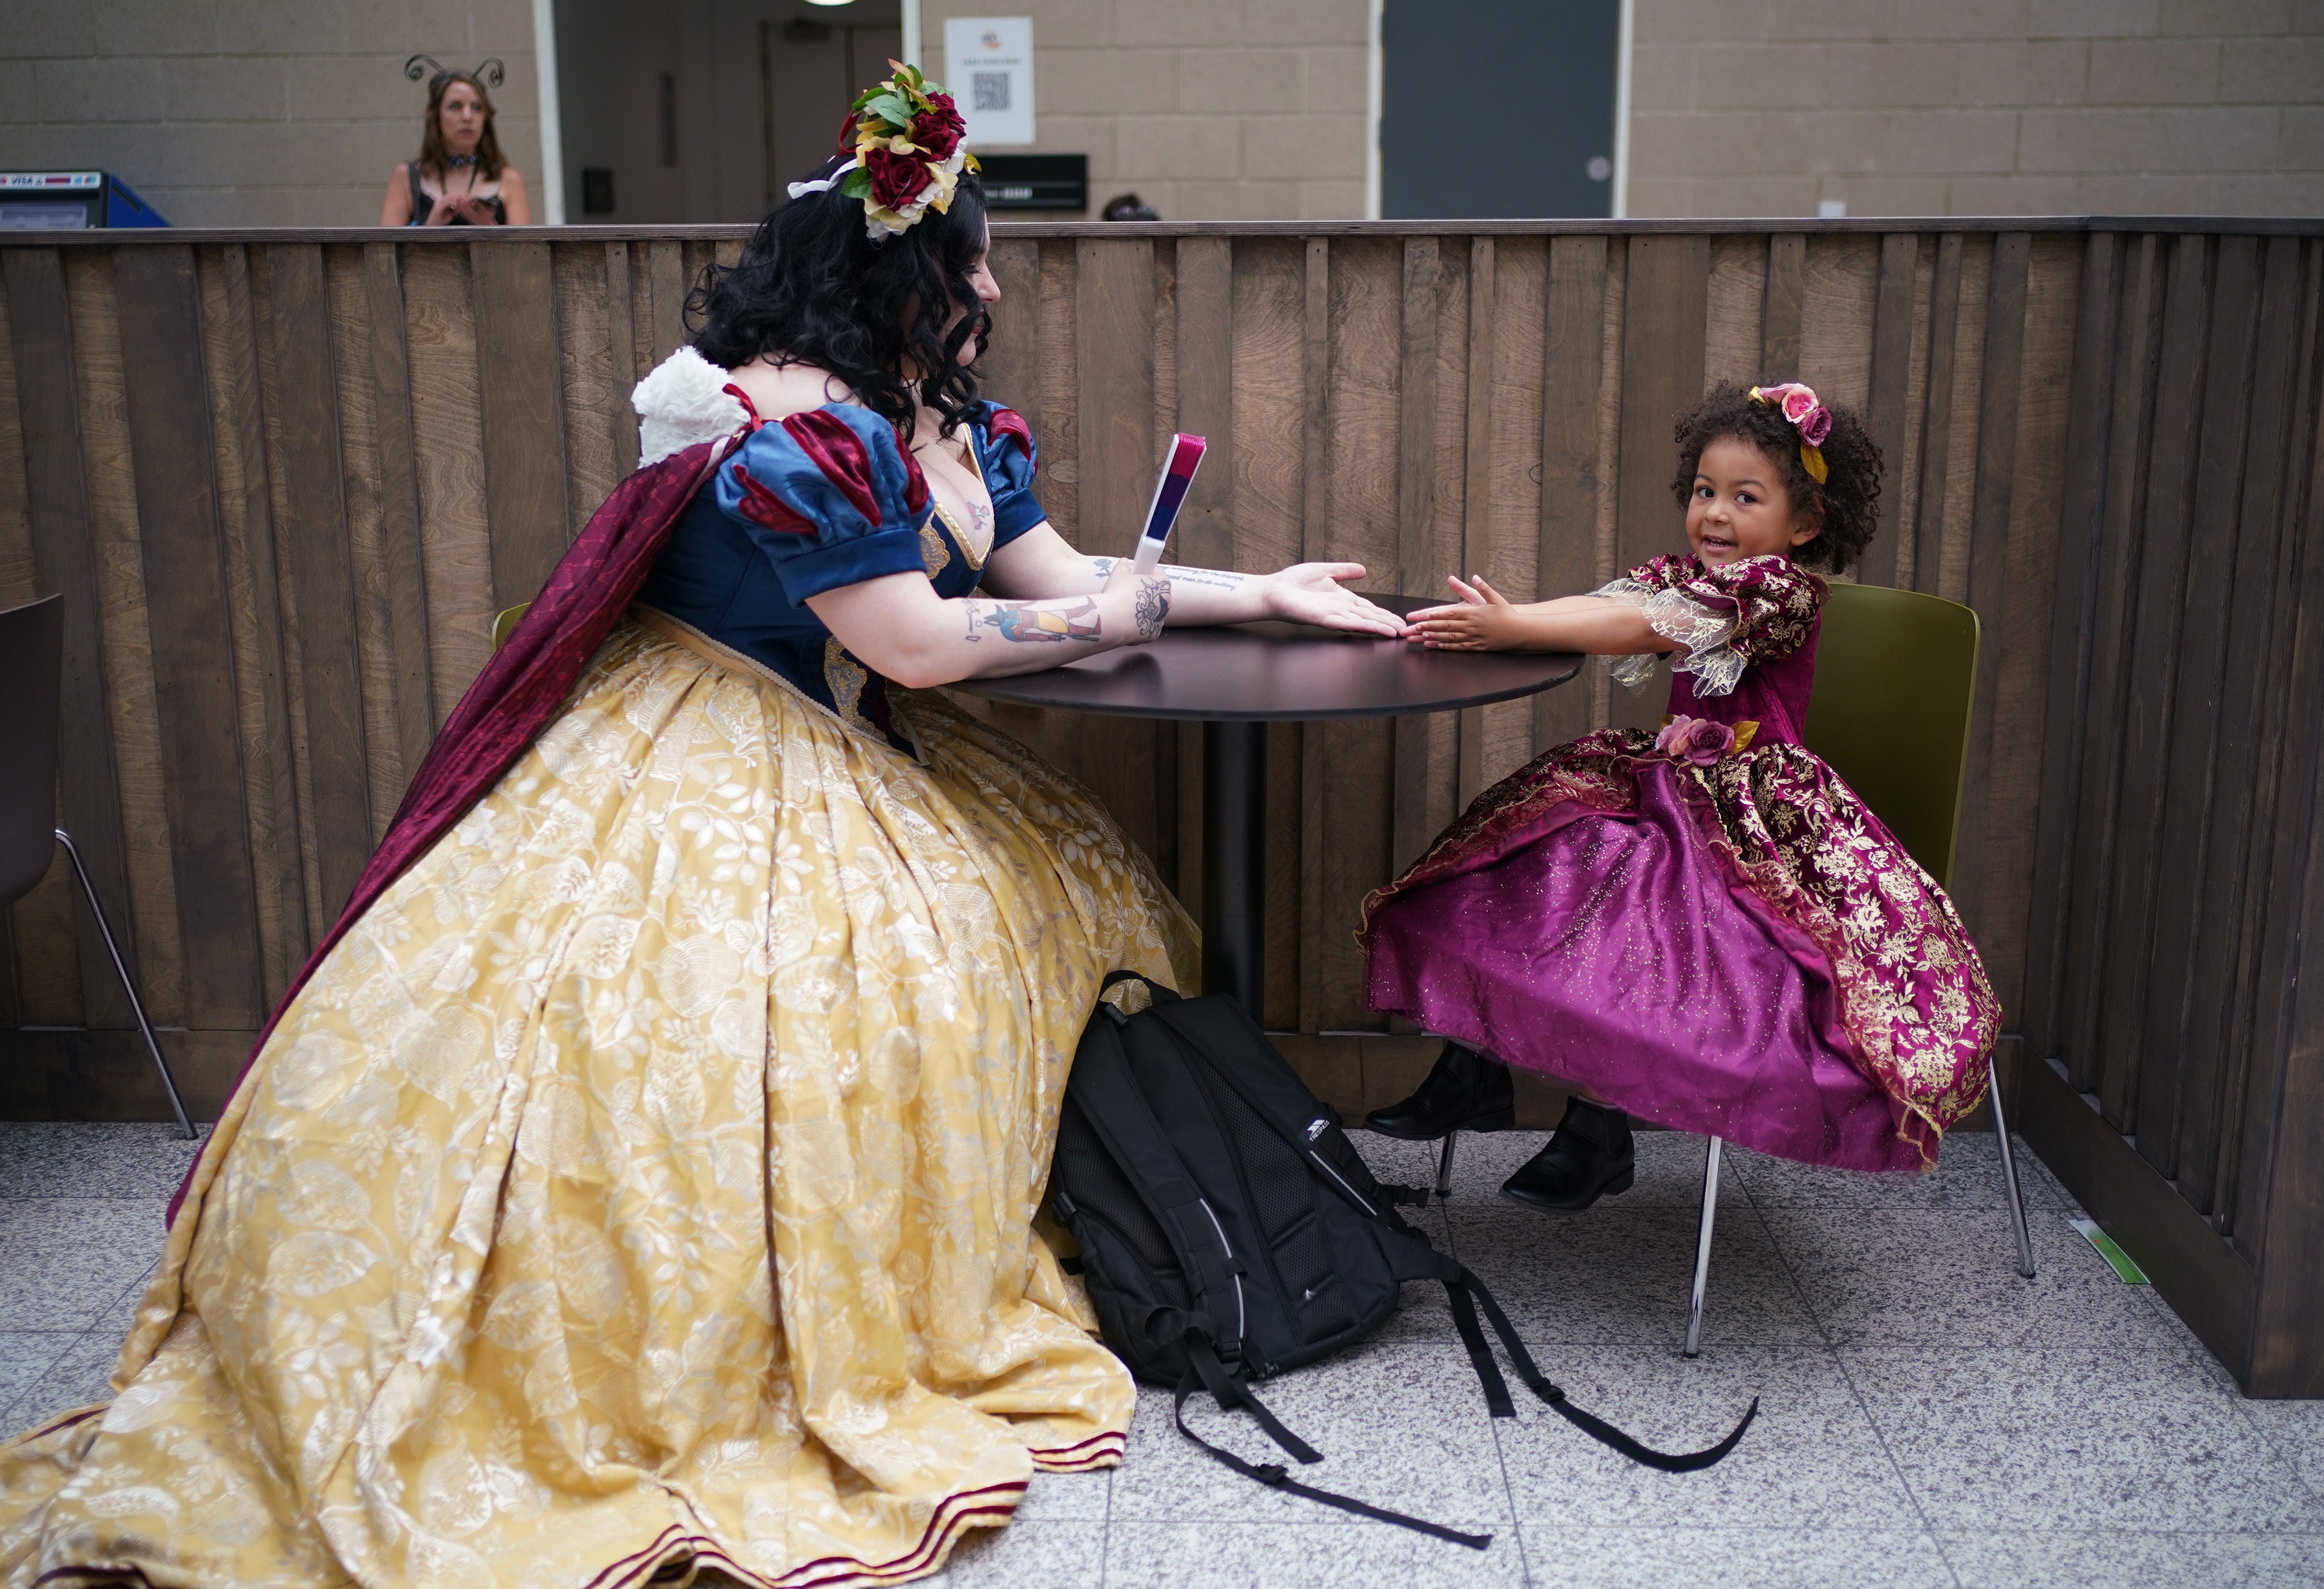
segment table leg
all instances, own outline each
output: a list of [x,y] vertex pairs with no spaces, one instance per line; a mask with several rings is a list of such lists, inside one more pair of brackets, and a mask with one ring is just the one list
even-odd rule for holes
[[1259,721],[1209,721],[1204,723],[1203,858],[1203,991],[1231,993],[1255,1019],[1262,1019],[1264,976],[1266,723]]

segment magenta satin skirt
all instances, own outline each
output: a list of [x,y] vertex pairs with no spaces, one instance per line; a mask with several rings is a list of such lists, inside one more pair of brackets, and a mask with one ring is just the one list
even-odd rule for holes
[[1898,1135],[1895,1111],[1883,1089],[1855,1068],[1828,960],[1804,934],[1775,917],[1720,852],[1699,836],[1670,764],[1637,761],[1637,812],[1615,816],[1570,804],[1565,821],[1486,868],[1413,889],[1382,904],[1371,920],[1369,1002],[1513,1064],[1584,1088],[1638,1118],[1805,1162],[1860,1171],[1917,1171],[1921,1154]]

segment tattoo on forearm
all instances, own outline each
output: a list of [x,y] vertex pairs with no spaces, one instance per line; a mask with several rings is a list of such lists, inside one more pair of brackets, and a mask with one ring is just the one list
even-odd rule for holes
[[1137,629],[1142,638],[1150,639],[1158,635],[1165,626],[1171,599],[1168,581],[1148,579],[1141,583],[1135,600],[1134,617]]
[[[1239,589],[1252,577],[1247,574],[1181,565],[1161,565],[1154,572],[1177,583],[1228,590]],[[1101,581],[1110,579],[1120,559],[1109,556],[1093,556],[1089,558],[1093,575]]]
[[1161,570],[1175,583],[1231,590],[1241,587],[1250,576],[1230,572],[1183,565],[1173,565]]
[[1020,643],[1054,643],[1096,640],[1102,638],[1101,616],[1094,598],[1084,597],[1051,608],[1025,602],[968,602],[968,641],[981,641],[980,628],[994,630],[1005,640]]

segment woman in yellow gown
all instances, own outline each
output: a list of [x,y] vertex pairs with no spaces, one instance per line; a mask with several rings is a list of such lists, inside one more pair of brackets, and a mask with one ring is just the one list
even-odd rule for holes
[[808,184],[701,293],[702,335],[639,388],[649,479],[678,478],[671,524],[634,605],[584,663],[547,729],[348,921],[284,1006],[206,1147],[116,1368],[110,1403],[67,1414],[0,1448],[0,1581],[226,1586],[629,1585],[709,1567],[752,1584],[891,1584],[933,1572],[964,1528],[1005,1522],[1033,1472],[1117,1461],[1134,1389],[1034,1226],[1067,1066],[1103,973],[1120,966],[1184,987],[1197,961],[1187,918],[1086,791],[921,686],[1045,666],[1152,638],[1163,624],[1273,615],[1392,634],[1394,620],[1337,586],[1360,567],[1309,565],[1259,578],[1180,568],[1166,578],[1075,555],[1041,516],[1023,422],[976,397],[972,364],[998,292],[985,266],[982,210],[943,95],[903,72],[881,88],[911,98],[925,186],[908,190],[874,153],[872,193]]

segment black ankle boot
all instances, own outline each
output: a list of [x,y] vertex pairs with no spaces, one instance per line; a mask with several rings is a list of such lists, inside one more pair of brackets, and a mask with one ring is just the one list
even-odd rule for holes
[[1587,1208],[1601,1196],[1627,1191],[1634,1182],[1635,1152],[1628,1117],[1621,1110],[1600,1107],[1573,1096],[1554,1135],[1544,1148],[1503,1184],[1502,1196],[1533,1208],[1557,1212],[1578,1212]]
[[1514,1087],[1507,1066],[1463,1045],[1448,1040],[1430,1073],[1413,1095],[1399,1102],[1370,1112],[1364,1122],[1368,1128],[1403,1140],[1425,1141],[1439,1139],[1452,1130],[1501,1131],[1514,1128]]

